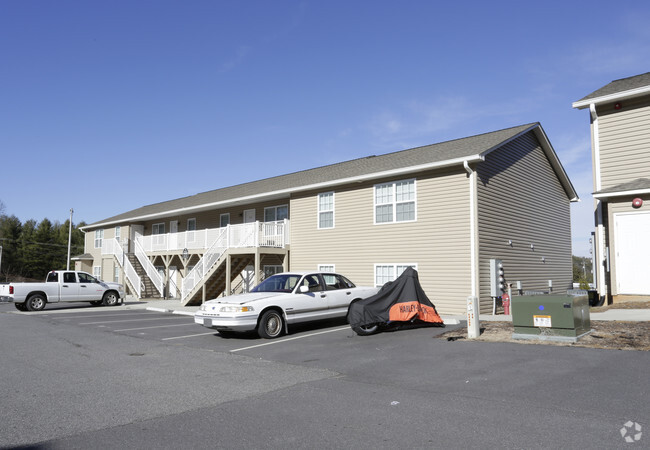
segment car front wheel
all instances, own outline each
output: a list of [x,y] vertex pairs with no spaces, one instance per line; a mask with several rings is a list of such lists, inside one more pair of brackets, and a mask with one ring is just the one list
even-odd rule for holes
[[262,338],[266,339],[270,339],[278,337],[282,334],[283,328],[283,321],[281,313],[275,310],[269,310],[264,313],[261,318],[257,329],[258,335]]
[[113,306],[117,304],[119,299],[118,298],[115,292],[108,292],[104,294],[102,302],[104,306]]

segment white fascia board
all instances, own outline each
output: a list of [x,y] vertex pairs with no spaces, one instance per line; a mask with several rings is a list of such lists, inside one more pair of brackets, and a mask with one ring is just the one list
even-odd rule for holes
[[93,229],[100,228],[120,223],[149,220],[168,216],[185,214],[243,203],[250,203],[275,198],[283,198],[295,193],[318,189],[324,189],[351,183],[360,183],[369,180],[406,174],[427,170],[448,167],[456,165],[461,165],[465,162],[481,162],[485,158],[479,154],[466,157],[458,158],[444,161],[400,168],[358,176],[339,179],[325,182],[285,189],[215,202],[184,208],[179,208],[162,212],[139,216],[132,217],[122,220],[103,222],[84,227],[86,229],[92,228]]
[[572,108],[582,109],[590,106],[590,104],[597,104],[615,101],[616,100],[621,100],[638,96],[644,95],[650,93],[650,86],[646,86],[638,88],[629,90],[589,99],[572,103]]
[[592,196],[597,199],[605,199],[613,197],[633,196],[634,195],[650,194],[650,189],[645,189],[631,190],[606,193],[596,193]]

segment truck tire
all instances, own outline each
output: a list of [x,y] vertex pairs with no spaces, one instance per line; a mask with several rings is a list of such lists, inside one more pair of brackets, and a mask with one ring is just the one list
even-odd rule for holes
[[14,306],[20,311],[25,311],[27,310],[25,304],[26,303],[14,303]]
[[24,304],[27,311],[40,311],[44,309],[46,304],[46,300],[44,296],[40,294],[34,294],[27,299]]
[[109,291],[104,294],[102,302],[104,306],[114,306],[118,303],[119,299],[118,295],[113,291]]

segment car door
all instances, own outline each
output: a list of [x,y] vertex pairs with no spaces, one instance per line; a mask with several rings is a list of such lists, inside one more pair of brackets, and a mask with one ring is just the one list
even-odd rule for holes
[[328,305],[333,315],[346,315],[349,304],[353,300],[354,292],[352,288],[353,284],[343,276],[336,274],[324,274],[322,275],[326,288],[326,292],[328,301]]
[[60,294],[60,301],[66,302],[67,301],[74,301],[78,299],[80,286],[77,280],[76,273],[74,272],[64,272],[60,275],[62,275]]
[[[287,317],[288,323],[294,323],[312,320],[324,319],[329,317],[329,308],[327,294],[324,289],[321,278],[319,274],[309,274],[302,277],[296,286],[292,294],[286,295],[286,305],[282,305]],[[307,292],[300,292],[303,287],[307,288]]]

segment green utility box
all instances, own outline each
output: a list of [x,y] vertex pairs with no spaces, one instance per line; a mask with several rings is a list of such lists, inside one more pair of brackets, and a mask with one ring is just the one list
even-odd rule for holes
[[580,337],[591,331],[588,296],[548,295],[530,295],[526,296],[512,296],[512,317],[514,329],[513,338],[518,339],[543,339],[575,342]]

